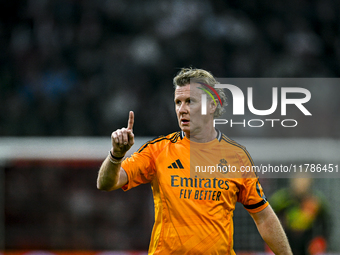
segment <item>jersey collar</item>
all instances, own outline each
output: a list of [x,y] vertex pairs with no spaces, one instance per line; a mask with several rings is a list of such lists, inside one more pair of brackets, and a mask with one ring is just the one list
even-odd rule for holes
[[[216,139],[220,142],[222,138],[222,134],[220,130],[216,129],[214,129],[218,132],[217,133]],[[182,140],[185,136],[185,133],[182,131],[181,130],[180,135],[180,136]]]

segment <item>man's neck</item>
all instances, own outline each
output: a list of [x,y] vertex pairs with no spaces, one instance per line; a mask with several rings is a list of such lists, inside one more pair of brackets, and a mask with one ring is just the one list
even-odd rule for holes
[[201,143],[205,143],[209,142],[213,140],[217,137],[217,132],[213,126],[211,127],[213,128],[206,129],[196,133],[191,132],[185,132],[185,136],[191,141]]

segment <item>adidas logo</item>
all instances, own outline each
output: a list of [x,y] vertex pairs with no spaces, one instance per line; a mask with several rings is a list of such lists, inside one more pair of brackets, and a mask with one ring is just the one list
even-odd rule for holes
[[181,168],[179,169],[184,169],[184,168],[180,160],[178,159],[170,165],[167,167],[170,169],[176,169]]

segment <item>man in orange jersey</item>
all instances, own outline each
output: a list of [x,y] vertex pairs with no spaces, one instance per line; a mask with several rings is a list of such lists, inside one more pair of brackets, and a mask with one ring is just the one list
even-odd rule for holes
[[[111,134],[112,147],[107,157],[100,168],[97,181],[97,188],[108,191],[121,188],[125,191],[144,183],[150,183],[153,191],[155,210],[155,222],[152,233],[148,254],[235,254],[233,247],[233,213],[236,202],[241,202],[254,220],[261,236],[275,254],[292,254],[285,234],[277,217],[267,201],[257,177],[254,173],[236,175],[230,172],[210,176],[201,168],[216,165],[216,168],[227,170],[227,163],[235,169],[253,165],[253,161],[245,148],[227,137],[213,126],[213,120],[222,114],[227,99],[222,89],[214,89],[216,81],[210,73],[203,69],[182,69],[174,79],[175,93],[174,99],[176,113],[181,131],[157,138],[146,143],[129,158],[123,159],[126,153],[134,143],[133,125],[134,121],[134,113],[130,110],[127,128],[118,129]],[[202,101],[202,93],[207,93],[215,98],[207,101],[206,115],[202,115],[201,111]],[[218,99],[220,104],[215,103]]]

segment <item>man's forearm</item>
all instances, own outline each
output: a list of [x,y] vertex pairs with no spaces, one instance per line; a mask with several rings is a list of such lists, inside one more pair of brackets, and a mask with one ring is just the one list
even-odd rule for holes
[[292,255],[292,253],[288,240],[279,220],[274,212],[270,206],[269,206],[262,211],[256,214],[251,214],[257,226],[259,232],[263,239],[275,254],[287,254]]
[[118,129],[111,134],[111,139],[112,147],[109,154],[103,162],[101,166],[98,174],[97,183],[97,188],[99,189],[108,191],[117,189],[122,187],[128,182],[128,178],[126,172],[121,166],[121,162],[127,151],[133,146],[134,142],[134,135],[132,131],[134,122],[134,114],[132,110],[129,113],[128,127],[126,128]]
[[110,160],[110,156],[107,156],[107,157],[103,162],[101,166],[98,174],[97,183],[97,188],[101,190],[104,190],[108,191],[113,190],[118,188],[117,185],[119,180],[121,164],[117,163],[113,164]]

